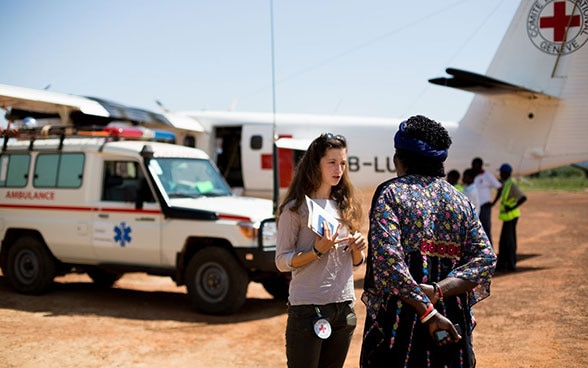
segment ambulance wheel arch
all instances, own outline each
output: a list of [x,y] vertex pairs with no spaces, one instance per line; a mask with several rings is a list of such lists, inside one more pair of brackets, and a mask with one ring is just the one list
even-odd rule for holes
[[58,265],[56,260],[39,237],[29,234],[25,234],[18,237],[9,247],[6,254],[6,262],[3,266],[3,271],[12,287],[18,292],[26,294],[41,294],[47,292],[51,287],[54,279],[58,272]]
[[250,280],[247,272],[231,252],[221,247],[209,246],[198,251],[191,257],[185,270],[185,278],[188,295],[193,307],[198,311],[209,314],[229,314],[238,310],[244,303],[246,299],[247,288]]

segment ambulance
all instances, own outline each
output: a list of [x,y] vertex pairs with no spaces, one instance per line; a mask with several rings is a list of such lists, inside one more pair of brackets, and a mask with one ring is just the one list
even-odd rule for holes
[[119,128],[100,131],[83,131],[70,127],[43,127],[43,129],[3,132],[0,155],[0,265],[3,275],[17,292],[28,294],[41,294],[50,290],[55,277],[71,273],[87,273],[94,283],[109,288],[125,273],[140,272],[172,278],[178,286],[185,285],[190,301],[197,311],[209,314],[228,314],[237,311],[244,304],[249,281],[260,282],[270,294],[284,300],[288,292],[288,277],[277,270],[274,263],[276,227],[272,201],[266,199],[236,196],[207,154],[199,149],[142,139],[136,129]]

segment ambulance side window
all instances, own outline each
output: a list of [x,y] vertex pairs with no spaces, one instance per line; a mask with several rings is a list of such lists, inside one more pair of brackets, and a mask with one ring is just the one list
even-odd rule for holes
[[41,188],[78,188],[82,185],[84,162],[85,157],[83,153],[49,153],[47,154],[39,154],[36,159],[33,181],[34,187]]
[[0,187],[10,187],[21,188],[27,186],[29,168],[31,159],[29,154],[2,154],[0,157]]
[[102,200],[107,201],[133,202],[137,199],[137,195],[143,191],[148,192],[143,196],[146,196],[145,201],[153,203],[154,199],[147,184],[138,162],[132,161],[119,161],[105,161],[103,172],[103,187]]

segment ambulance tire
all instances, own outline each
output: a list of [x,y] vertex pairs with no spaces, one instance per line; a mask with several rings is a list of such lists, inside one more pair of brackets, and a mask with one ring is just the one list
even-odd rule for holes
[[51,287],[57,272],[56,261],[41,241],[35,237],[27,236],[23,236],[17,240],[9,250],[7,257],[6,276],[14,289],[18,292],[25,294],[42,294],[48,291]]
[[209,314],[229,314],[238,310],[245,303],[249,278],[247,272],[230,252],[219,247],[207,247],[197,252],[190,261],[186,270],[186,284],[189,297],[193,306],[197,311]]

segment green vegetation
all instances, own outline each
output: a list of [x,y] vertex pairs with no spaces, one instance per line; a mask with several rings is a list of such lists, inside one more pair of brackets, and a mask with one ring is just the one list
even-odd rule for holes
[[522,177],[518,182],[523,191],[544,191],[548,190],[569,191],[584,191],[588,190],[588,176],[582,169],[571,166],[566,166],[555,169],[543,171],[533,175]]

